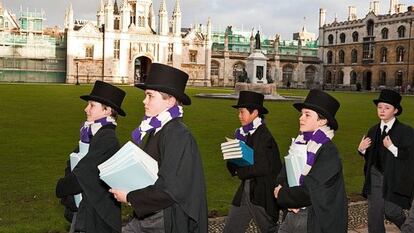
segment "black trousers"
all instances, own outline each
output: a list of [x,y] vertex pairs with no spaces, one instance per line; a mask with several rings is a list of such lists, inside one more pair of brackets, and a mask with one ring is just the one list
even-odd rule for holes
[[400,229],[405,220],[405,215],[401,207],[391,202],[384,200],[383,195],[383,176],[373,165],[371,168],[371,192],[368,196],[368,233],[385,233],[384,218],[395,224]]

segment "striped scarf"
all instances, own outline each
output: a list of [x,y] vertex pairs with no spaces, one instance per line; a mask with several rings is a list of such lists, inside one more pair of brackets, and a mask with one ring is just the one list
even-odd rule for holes
[[320,147],[324,144],[332,140],[334,136],[334,131],[327,126],[322,126],[318,130],[310,132],[301,132],[295,140],[295,144],[307,144],[307,160],[302,173],[299,180],[300,185],[303,185],[304,181],[304,177],[309,173],[316,159],[316,154]]
[[94,135],[95,135],[98,130],[103,126],[110,124],[115,125],[116,127],[117,124],[114,118],[113,118],[109,116],[93,121],[94,122],[86,121],[84,122],[82,126],[81,124],[80,135],[80,140],[84,143],[90,143],[90,138]]
[[154,129],[156,134],[163,126],[171,120],[178,117],[182,117],[183,115],[183,110],[182,106],[176,105],[174,105],[174,106],[170,108],[165,110],[157,115],[152,117],[144,116],[144,117],[139,127],[134,130],[131,135],[133,140],[137,145],[141,144],[142,140],[147,133],[153,131]]
[[236,128],[235,134],[235,138],[242,141],[246,142],[247,136],[248,135],[250,134],[251,135],[255,132],[258,127],[264,123],[263,119],[259,117],[256,117],[252,122],[248,124],[237,129]]

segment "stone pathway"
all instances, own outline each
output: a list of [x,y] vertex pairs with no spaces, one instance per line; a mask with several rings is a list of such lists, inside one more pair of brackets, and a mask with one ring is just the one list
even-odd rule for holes
[[[348,233],[368,233],[367,224],[367,201],[360,201],[358,202],[353,202],[349,204],[348,215]],[[226,217],[219,217],[215,218],[209,219],[209,226],[208,233],[219,233],[223,232],[224,222]],[[386,233],[398,233],[400,232],[397,227],[390,223],[386,222]],[[258,233],[257,228],[252,221],[249,226],[248,233]]]

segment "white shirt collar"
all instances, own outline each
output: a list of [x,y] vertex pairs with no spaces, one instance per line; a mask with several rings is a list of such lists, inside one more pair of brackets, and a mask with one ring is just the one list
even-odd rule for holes
[[382,119],[380,125],[381,133],[384,127],[384,125],[387,125],[386,132],[387,134],[388,132],[392,127],[394,123],[396,120],[395,116],[394,118],[389,121],[386,124]]

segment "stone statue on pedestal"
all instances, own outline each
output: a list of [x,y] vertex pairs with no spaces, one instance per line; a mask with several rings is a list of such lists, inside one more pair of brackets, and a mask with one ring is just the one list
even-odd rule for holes
[[255,36],[255,49],[261,49],[260,34],[258,30]]

